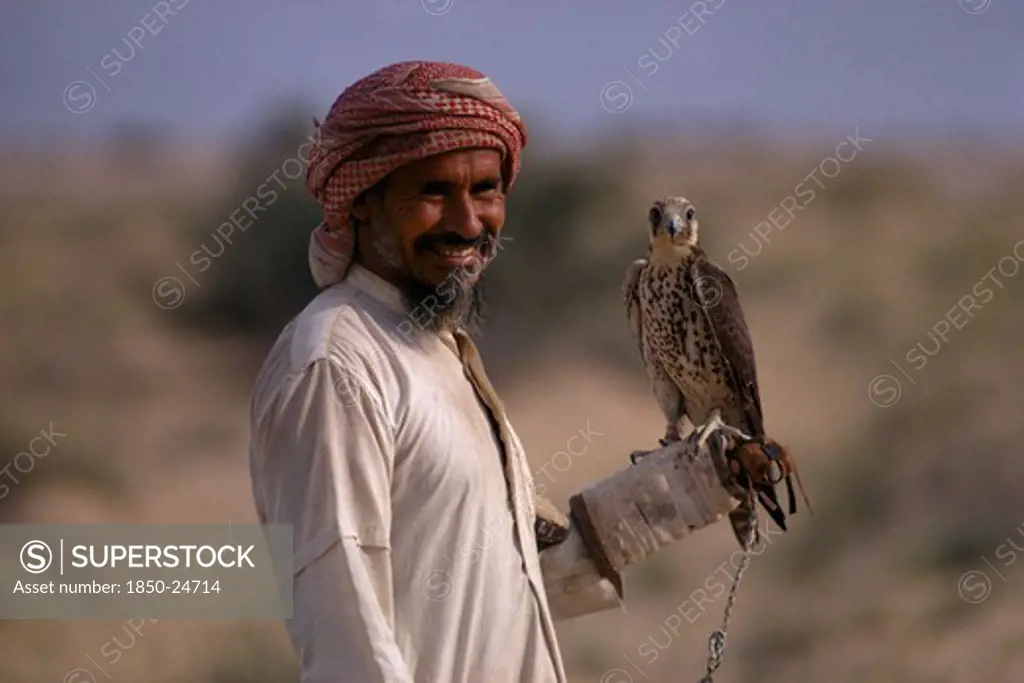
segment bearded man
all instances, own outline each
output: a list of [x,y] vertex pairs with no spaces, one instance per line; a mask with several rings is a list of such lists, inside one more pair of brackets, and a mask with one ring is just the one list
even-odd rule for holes
[[[286,326],[266,360],[252,391],[250,466],[259,521],[293,526],[293,615],[286,627],[300,657],[303,683],[563,683],[566,679],[552,621],[621,605],[621,577],[609,563],[599,534],[583,532],[535,493],[525,453],[487,376],[470,333],[480,314],[480,277],[496,254],[505,218],[505,199],[514,182],[527,136],[523,121],[488,78],[474,69],[449,63],[405,62],[384,67],[347,88],[332,106],[311,152],[306,182],[325,212],[310,241],[310,269],[322,292]],[[677,489],[665,492],[693,530],[719,518],[736,504],[728,495],[704,496]]]

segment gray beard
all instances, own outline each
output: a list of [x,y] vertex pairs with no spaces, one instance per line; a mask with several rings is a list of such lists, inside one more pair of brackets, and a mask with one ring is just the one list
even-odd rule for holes
[[386,228],[376,231],[371,242],[371,247],[382,262],[393,274],[393,280],[399,289],[410,312],[410,320],[419,331],[434,333],[462,328],[470,334],[479,333],[482,327],[486,307],[483,294],[483,273],[479,274],[475,284],[468,282],[463,271],[455,270],[439,285],[431,285],[415,279],[410,275],[402,262],[397,231]]
[[470,284],[461,279],[459,271],[455,271],[439,285],[434,286],[411,279],[404,281],[400,288],[414,323],[419,329],[436,333],[443,331],[452,331],[460,327],[470,334],[478,333],[482,326],[486,306],[484,301],[482,279],[478,279],[475,284]]

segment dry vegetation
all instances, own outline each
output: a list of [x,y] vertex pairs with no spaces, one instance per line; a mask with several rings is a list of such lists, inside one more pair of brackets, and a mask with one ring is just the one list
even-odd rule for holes
[[[622,271],[644,247],[643,220],[650,199],[666,193],[686,194],[698,206],[705,245],[736,279],[755,340],[769,432],[793,447],[817,510],[815,522],[803,514],[755,560],[742,588],[720,681],[1017,681],[1024,661],[1024,626],[1018,618],[1024,566],[995,556],[1008,538],[1024,549],[1024,464],[1020,457],[1024,272],[1001,279],[990,300],[957,327],[919,370],[905,356],[918,343],[934,351],[929,332],[1024,236],[1024,153],[937,141],[909,146],[878,138],[841,170],[783,231],[774,231],[742,271],[726,259],[740,245],[757,250],[752,232],[839,141],[618,143],[612,164],[597,155],[551,158],[532,152],[510,208],[509,244],[491,279],[491,318],[481,347],[537,469],[587,424],[602,436],[548,487],[559,503],[588,481],[624,466],[626,452],[653,442],[663,428],[626,330],[617,292]],[[0,502],[2,522],[253,522],[245,462],[249,382],[276,331],[312,292],[302,257],[316,212],[298,184],[203,273],[187,262],[216,226],[298,147],[296,130],[278,124],[256,153],[235,158],[217,150],[183,147],[79,150],[62,156],[7,155],[0,185],[0,313],[4,322],[0,358],[0,466],[51,421],[67,438]],[[707,634],[720,620],[724,597],[695,609],[692,597],[734,549],[731,533],[724,524],[701,532],[628,574],[628,608],[562,623],[559,634],[573,681],[694,681],[701,675]],[[163,623],[149,625],[108,672],[114,680],[203,683],[267,683],[296,680],[294,659],[280,623]],[[114,637],[127,644],[123,622],[4,622],[0,647],[4,683],[59,681]],[[163,311],[150,296],[156,279],[177,274],[176,261],[190,269],[185,306]],[[958,578],[969,569],[986,570],[993,580],[991,596],[978,605],[958,593]],[[903,392],[895,405],[881,409],[869,399],[868,383],[881,373],[897,376]]]

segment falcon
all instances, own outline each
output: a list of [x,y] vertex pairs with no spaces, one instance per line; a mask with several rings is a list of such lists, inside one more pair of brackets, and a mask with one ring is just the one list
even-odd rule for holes
[[[635,260],[628,270],[622,289],[629,323],[658,403],[668,422],[662,446],[681,440],[681,428],[686,421],[703,427],[692,434],[703,442],[718,427],[738,438],[740,444],[730,462],[732,477],[730,489],[739,492],[740,505],[728,514],[740,546],[757,531],[755,497],[782,530],[788,529],[774,486],[785,478],[789,499],[789,515],[797,511],[791,475],[795,476],[803,495],[803,488],[787,450],[765,435],[752,344],[735,285],[725,271],[712,262],[698,244],[698,222],[693,204],[683,197],[670,197],[654,202],[648,213],[649,257]],[[804,502],[811,509],[805,493]]]

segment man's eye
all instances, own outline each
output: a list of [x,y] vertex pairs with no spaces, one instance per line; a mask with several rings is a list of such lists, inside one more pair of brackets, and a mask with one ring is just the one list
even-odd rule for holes
[[435,182],[426,182],[421,189],[421,194],[424,195],[437,197],[438,196],[446,196],[449,192],[449,187],[447,183]]
[[499,190],[499,186],[497,182],[487,181],[489,182],[480,183],[473,187],[473,193],[477,195],[489,195],[493,194]]

